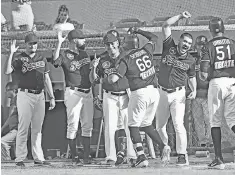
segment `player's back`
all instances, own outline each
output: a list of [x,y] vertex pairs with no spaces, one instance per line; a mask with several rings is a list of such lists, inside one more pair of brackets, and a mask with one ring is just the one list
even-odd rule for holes
[[222,36],[223,37],[218,37],[214,38],[208,42],[207,49],[208,47],[208,53],[210,58],[211,66],[210,78],[229,77],[235,77],[235,41],[226,37]]
[[138,89],[143,88],[149,85],[155,85],[157,81],[155,71],[153,57],[152,53],[151,53],[144,47],[130,51],[128,55],[127,54],[124,60],[128,68],[127,67],[127,72],[126,76],[128,80],[130,88],[133,91]]

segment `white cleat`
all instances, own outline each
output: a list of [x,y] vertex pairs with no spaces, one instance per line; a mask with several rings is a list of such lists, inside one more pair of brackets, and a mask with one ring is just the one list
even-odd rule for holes
[[170,160],[170,158],[171,148],[167,145],[165,146],[164,147],[162,151],[161,160],[161,162],[164,164],[169,164]]

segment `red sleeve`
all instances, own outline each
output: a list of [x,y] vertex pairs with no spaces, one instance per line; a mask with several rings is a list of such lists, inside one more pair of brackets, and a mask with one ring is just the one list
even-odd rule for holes
[[128,69],[127,64],[124,59],[121,59],[120,63],[121,64],[117,65],[116,70],[117,71],[112,73],[115,74],[122,78],[124,77],[127,71],[127,67]]
[[171,35],[163,41],[163,48],[167,48],[165,47],[170,48],[175,46],[175,43],[173,39],[172,35]]
[[21,70],[22,66],[22,64],[23,64],[21,60],[20,61],[21,54],[16,56],[13,55],[13,59],[12,64],[11,66],[14,71],[17,70]]
[[155,49],[155,43],[153,41],[149,41],[148,43],[143,46],[143,48],[145,48],[150,54],[154,54],[153,53]]
[[64,62],[65,57],[65,53],[63,51],[61,54],[60,52],[59,58],[58,58],[54,61],[53,62],[54,67],[60,67]]

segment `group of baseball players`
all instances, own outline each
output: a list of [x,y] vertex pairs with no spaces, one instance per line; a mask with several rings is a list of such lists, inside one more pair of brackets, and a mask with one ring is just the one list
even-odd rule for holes
[[[148,167],[148,161],[143,148],[140,131],[144,131],[160,148],[160,155],[162,163],[169,163],[171,150],[168,144],[168,138],[166,127],[169,118],[171,115],[176,134],[176,149],[178,156],[176,164],[180,166],[189,165],[187,153],[187,136],[184,124],[185,108],[186,99],[195,100],[208,98],[209,115],[198,120],[207,122],[207,137],[203,139],[209,142],[210,129],[215,153],[215,158],[208,166],[212,168],[224,169],[225,166],[221,151],[221,122],[224,117],[231,130],[235,133],[235,42],[223,35],[225,29],[222,19],[215,17],[209,22],[209,28],[213,39],[208,42],[206,36],[199,36],[196,40],[196,46],[198,54],[195,59],[189,52],[193,45],[193,36],[189,33],[183,33],[176,45],[171,32],[171,25],[184,18],[190,18],[191,14],[187,11],[166,20],[161,28],[164,37],[162,55],[158,74],[156,70],[153,56],[158,38],[155,34],[132,27],[128,31],[122,43],[121,38],[116,30],[110,30],[103,38],[106,51],[91,60],[85,50],[85,37],[81,30],[71,30],[67,36],[63,36],[62,32],[58,32],[58,43],[53,55],[52,64],[56,67],[61,66],[64,72],[66,85],[64,99],[67,115],[67,137],[73,161],[77,164],[91,164],[90,153],[90,142],[93,126],[93,103],[92,84],[102,84],[104,128],[106,163],[113,164],[117,166],[124,163],[130,163],[132,167]],[[27,154],[27,149],[26,145],[29,126],[31,126],[32,153],[35,164],[50,165],[44,158],[41,146],[41,130],[45,113],[44,85],[50,96],[50,110],[55,107],[55,99],[52,88],[47,60],[37,52],[38,38],[34,33],[25,36],[26,51],[13,57],[18,48],[14,40],[11,45],[11,52],[6,65],[6,73],[16,75],[18,92],[16,103],[19,123],[16,138],[16,165],[22,167]],[[76,148],[76,140],[79,122],[81,123],[82,139],[84,153],[83,160],[79,157]],[[147,37],[148,41],[143,47],[139,46],[138,34]],[[69,48],[61,52],[61,46],[67,37],[69,42]],[[201,88],[205,91],[203,96],[197,95]],[[186,97],[187,85],[190,90]],[[156,121],[153,126],[154,117]],[[118,139],[114,141],[117,134]],[[118,142],[116,147],[114,142]]]

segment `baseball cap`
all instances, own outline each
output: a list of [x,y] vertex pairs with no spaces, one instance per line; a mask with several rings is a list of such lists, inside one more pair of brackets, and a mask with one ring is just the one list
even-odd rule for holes
[[85,37],[82,31],[77,29],[78,30],[73,30],[68,33],[68,40],[70,41],[74,39],[84,39]]
[[194,44],[199,45],[205,45],[207,43],[207,39],[206,36],[202,35],[200,37],[199,35],[196,39],[196,43]]
[[103,38],[103,40],[104,44],[109,43],[111,43],[117,41],[118,39],[116,36],[111,33],[106,34]]
[[110,30],[106,33],[108,34],[112,34],[118,38],[119,38],[119,32],[115,30]]
[[36,42],[37,43],[39,41],[37,36],[33,33],[29,33],[31,34],[26,35],[25,39],[25,43],[32,43]]

